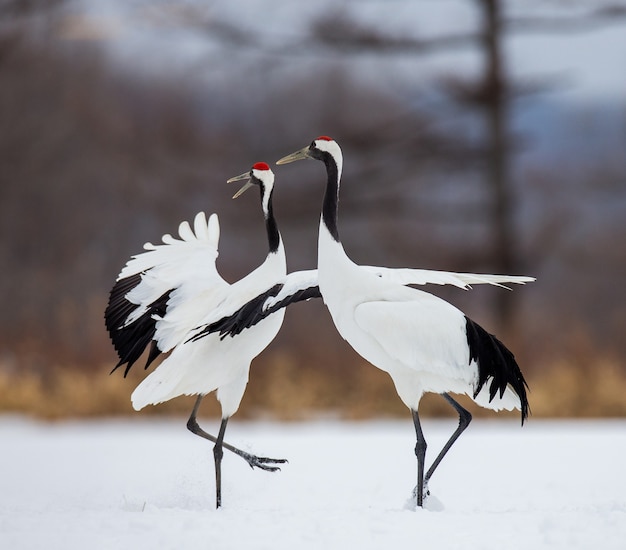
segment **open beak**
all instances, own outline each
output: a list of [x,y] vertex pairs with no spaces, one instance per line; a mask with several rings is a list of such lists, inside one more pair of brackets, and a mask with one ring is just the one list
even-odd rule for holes
[[249,171],[240,175],[231,178],[227,180],[227,183],[231,183],[244,180],[247,180],[245,184],[234,194],[232,198],[235,199],[241,195],[248,189],[255,185],[250,181],[251,176]]
[[309,148],[308,146],[304,148],[286,156],[280,159],[276,163],[277,165],[281,165],[289,163],[300,160],[308,159],[311,158],[309,152]]

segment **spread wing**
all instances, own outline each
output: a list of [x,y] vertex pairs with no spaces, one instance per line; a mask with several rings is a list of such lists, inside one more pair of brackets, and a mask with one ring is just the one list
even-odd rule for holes
[[190,340],[196,340],[212,333],[219,332],[222,339],[228,336],[234,336],[249,328],[268,316],[293,303],[314,298],[321,298],[317,278],[317,270],[307,270],[290,273],[269,289],[250,300],[234,313],[209,324],[198,327],[199,331]]
[[182,341],[187,333],[206,315],[207,310],[215,306],[221,300],[228,285],[217,272],[215,262],[218,255],[219,233],[219,222],[216,214],[212,214],[208,221],[203,211],[195,216],[193,230],[186,220],[179,225],[179,239],[167,234],[162,237],[162,244],[145,243],[144,247],[146,251],[132,257],[121,271],[111,292],[105,315],[105,322],[111,339],[120,359],[114,370],[127,362],[125,374],[138,359],[148,344],[153,343],[146,367],[162,352],[168,351]]
[[[228,335],[233,336],[252,326],[278,310],[298,301],[321,297],[317,281],[317,270],[308,270],[289,274],[284,282],[279,282],[274,286],[251,300],[234,313],[210,324],[199,327],[200,331],[192,339],[197,339],[214,332],[219,332],[222,338]],[[363,265],[364,269],[391,283],[402,285],[424,285],[428,284],[451,285],[464,289],[470,289],[472,284],[490,284],[506,288],[503,283],[524,284],[535,280],[533,277],[463,273],[403,268],[396,269]]]
[[424,285],[428,284],[445,285],[452,285],[464,289],[469,289],[474,284],[489,284],[497,286],[504,287],[504,283],[510,283],[523,284],[536,280],[532,277],[466,273],[456,273],[452,272],[405,268],[389,268],[374,266],[362,266],[362,268],[380,277],[386,281],[403,285]]

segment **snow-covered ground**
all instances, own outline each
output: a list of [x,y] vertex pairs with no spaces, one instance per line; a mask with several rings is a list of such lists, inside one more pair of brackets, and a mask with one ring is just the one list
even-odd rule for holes
[[[224,462],[223,509],[215,511],[211,445],[187,432],[184,421],[135,419],[47,424],[14,417],[0,418],[0,547],[8,549],[202,549],[347,549],[351,548],[482,549],[623,549],[626,538],[626,421],[546,422],[532,419],[524,429],[509,421],[475,421],[457,443],[431,481],[429,509],[416,510],[407,505],[415,480],[414,435],[411,420],[352,423],[327,421],[288,424],[231,422],[226,440],[254,452],[291,461],[275,474],[250,469],[241,459],[226,452]],[[430,454],[440,447],[454,427],[454,421],[424,421]],[[216,420],[202,423],[215,430]]]

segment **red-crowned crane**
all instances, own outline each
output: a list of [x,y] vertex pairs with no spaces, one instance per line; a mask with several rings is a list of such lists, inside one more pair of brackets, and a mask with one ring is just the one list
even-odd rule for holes
[[[417,484],[415,493],[417,506],[422,506],[429,479],[451,446],[472,420],[470,414],[449,393],[468,394],[478,405],[492,409],[520,409],[522,424],[529,413],[525,380],[512,354],[500,341],[447,302],[428,293],[403,285],[423,282],[423,272],[417,271],[417,280],[412,280],[412,270],[377,270],[360,266],[351,261],[344,251],[338,232],[338,198],[343,161],[341,149],[333,139],[323,135],[306,147],[279,160],[277,165],[305,159],[315,159],[324,163],[327,175],[318,239],[318,283],[323,299],[340,334],[361,356],[390,375],[400,398],[411,411],[416,432]],[[425,474],[424,472],[426,443],[420,423],[418,408],[421,397],[426,391],[441,394],[459,414],[459,425]],[[487,282],[529,282],[533,278],[505,277]],[[432,282],[442,282],[434,272]]]
[[[215,443],[216,507],[221,506],[221,462],[224,448],[244,458],[250,466],[274,472],[287,460],[255,456],[223,442],[228,420],[239,408],[248,380],[251,361],[271,343],[282,325],[284,310],[259,323],[235,338],[221,339],[216,334],[194,340],[196,327],[234,312],[252,298],[283,279],[286,274],[285,252],[272,207],[274,175],[266,163],[256,163],[250,171],[227,181],[247,181],[233,198],[255,185],[259,188],[269,247],[269,252],[264,262],[244,278],[232,284],[227,283],[218,273],[215,262],[218,255],[219,225],[217,214],[212,214],[207,222],[204,212],[195,215],[193,231],[186,220],[179,225],[179,239],[165,234],[160,245],[144,244],[145,252],[132,257],[122,270],[111,292],[105,315],[106,326],[120,359],[114,370],[127,363],[125,376],[147,346],[151,345],[146,367],[161,353],[169,354],[154,371],[141,382],[132,394],[132,405],[137,411],[150,404],[158,404],[182,395],[199,395],[186,425],[191,432]],[[222,411],[222,419],[217,437],[207,433],[198,424],[196,416],[203,397],[216,390]]]

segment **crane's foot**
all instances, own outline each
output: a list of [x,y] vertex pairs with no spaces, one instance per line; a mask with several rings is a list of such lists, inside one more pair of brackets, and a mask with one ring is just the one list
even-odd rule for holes
[[427,499],[431,495],[428,487],[428,483],[426,480],[423,485],[422,502],[418,502],[418,488],[416,485],[412,492],[412,498],[414,503],[419,507],[423,507]]
[[417,487],[413,489],[411,496],[406,502],[404,508],[408,510],[414,511],[422,509],[431,512],[437,512],[442,511],[446,508],[443,503],[436,496],[431,494],[426,482],[423,489],[422,506],[417,506]]
[[288,459],[275,459],[267,457],[260,457],[246,453],[242,453],[241,456],[247,461],[251,468],[258,468],[262,470],[273,472],[280,471],[280,467],[274,465],[288,463]]

